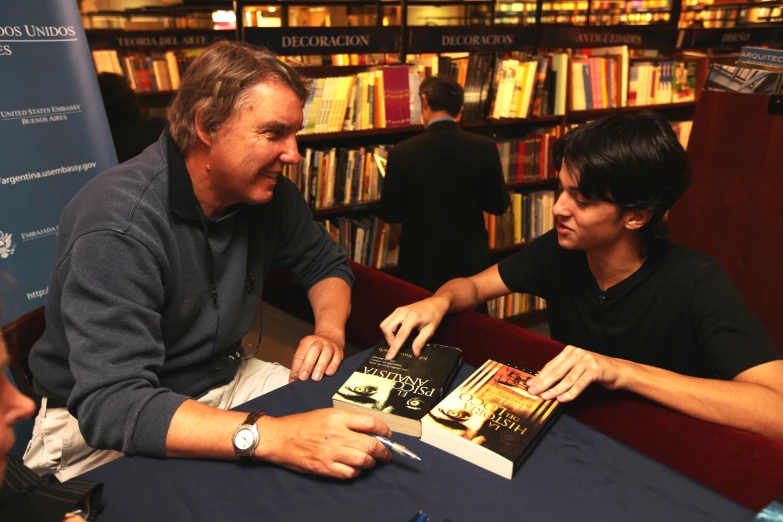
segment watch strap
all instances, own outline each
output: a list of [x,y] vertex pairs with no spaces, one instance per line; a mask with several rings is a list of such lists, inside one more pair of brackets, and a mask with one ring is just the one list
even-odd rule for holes
[[248,425],[252,425],[256,423],[258,419],[259,419],[265,415],[265,413],[263,412],[251,412],[246,419],[243,424]]
[[238,430],[245,426],[250,426],[254,429],[256,436],[256,442],[254,446],[249,449],[249,453],[239,452],[235,446],[235,451],[237,451],[237,456],[242,460],[248,461],[253,460],[253,453],[260,440],[260,436],[258,432],[256,424],[257,420],[264,416],[266,414],[263,412],[251,412],[248,416],[238,429]]

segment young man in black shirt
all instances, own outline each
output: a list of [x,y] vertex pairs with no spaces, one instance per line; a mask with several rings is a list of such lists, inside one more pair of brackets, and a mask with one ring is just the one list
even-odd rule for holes
[[447,282],[429,299],[396,310],[381,325],[393,356],[414,328],[420,329],[412,347],[417,354],[447,313],[473,309],[477,304],[513,292],[530,292],[547,300],[551,336],[568,346],[528,382],[529,391],[546,399],[573,400],[593,381],[612,389],[627,389],[679,411],[698,418],[783,439],[783,360],[758,319],[750,312],[720,264],[705,254],[667,243],[666,214],[687,187],[690,179],[688,158],[667,121],[653,114],[616,115],[575,129],[556,142],[553,152],[562,192],[553,210],[557,228],[541,237],[526,248],[477,275]]

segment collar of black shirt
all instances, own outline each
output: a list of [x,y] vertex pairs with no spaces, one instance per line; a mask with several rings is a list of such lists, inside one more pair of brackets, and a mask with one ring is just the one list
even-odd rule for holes
[[585,254],[585,267],[590,276],[590,280],[596,294],[605,296],[605,298],[610,300],[636,287],[654,272],[659,265],[665,253],[665,249],[647,257],[641,266],[629,276],[616,284],[603,291],[599,286],[591,272]]

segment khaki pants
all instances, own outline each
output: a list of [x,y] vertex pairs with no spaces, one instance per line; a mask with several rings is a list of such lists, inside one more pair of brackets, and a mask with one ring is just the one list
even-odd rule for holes
[[[62,482],[122,456],[121,452],[110,450],[96,450],[87,445],[80,432],[76,418],[69,414],[66,408],[47,409],[47,399],[44,398],[34,424],[33,434],[24,456],[24,464],[38,474],[53,473]],[[289,370],[279,364],[266,362],[254,358],[242,362],[235,379],[226,385],[212,390],[197,401],[213,407],[226,410],[237,406],[266,393],[288,384]]]

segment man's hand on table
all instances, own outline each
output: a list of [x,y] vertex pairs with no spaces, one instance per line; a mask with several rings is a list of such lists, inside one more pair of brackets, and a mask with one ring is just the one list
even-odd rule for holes
[[312,380],[319,381],[324,375],[332,376],[337,370],[344,357],[345,340],[343,335],[327,332],[317,333],[303,338],[296,350],[291,367],[289,382],[297,380],[306,380],[312,376]]
[[264,416],[258,422],[261,441],[256,450],[256,458],[283,466],[298,472],[322,475],[344,479],[356,478],[364,469],[373,468],[377,460],[388,462],[391,458],[391,452],[373,436],[391,437],[391,431],[383,422],[370,415],[364,415],[333,409],[324,409],[278,418]]

